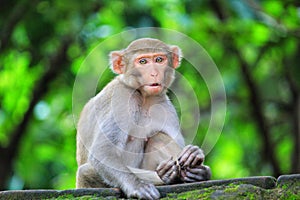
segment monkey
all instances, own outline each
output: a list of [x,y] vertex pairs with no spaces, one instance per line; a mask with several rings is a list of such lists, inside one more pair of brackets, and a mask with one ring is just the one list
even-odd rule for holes
[[204,157],[203,151],[199,147],[191,145],[184,146],[184,139],[180,130],[179,121],[176,111],[169,99],[166,92],[174,80],[175,71],[180,65],[182,57],[181,51],[178,46],[166,44],[159,40],[151,38],[141,38],[130,43],[127,48],[110,52],[110,67],[117,76],[110,82],[94,97],[90,99],[81,112],[77,128],[77,147],[76,156],[78,167],[76,177],[76,188],[101,187],[119,187],[128,198],[133,197],[141,199],[158,199],[160,194],[154,184],[143,180],[129,170],[130,167],[147,169],[147,164],[152,162],[153,156],[144,157],[145,151],[151,151],[151,147],[156,143],[152,137],[156,135],[170,137],[165,141],[161,142],[158,136],[158,146],[173,141],[178,147],[180,152],[177,159],[162,157],[156,164],[148,168],[155,171],[165,184],[181,182],[191,182],[207,180],[211,173],[209,167],[203,165]]

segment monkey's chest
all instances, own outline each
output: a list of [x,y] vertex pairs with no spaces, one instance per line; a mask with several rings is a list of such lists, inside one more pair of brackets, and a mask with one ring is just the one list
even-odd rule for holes
[[142,112],[140,114],[138,122],[137,122],[139,129],[140,132],[144,132],[145,135],[146,133],[146,137],[151,137],[154,132],[164,131],[169,124],[168,117],[168,112],[161,106],[157,105],[153,105],[149,110],[142,110]]

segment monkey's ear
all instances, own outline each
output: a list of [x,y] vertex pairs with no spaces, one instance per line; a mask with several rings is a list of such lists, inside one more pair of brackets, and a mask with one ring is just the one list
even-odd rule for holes
[[125,73],[125,65],[123,59],[123,51],[113,51],[110,53],[110,57],[111,67],[112,71],[118,74],[122,74]]
[[171,46],[172,56],[172,62],[173,66],[172,67],[176,69],[177,68],[180,66],[181,61],[182,57],[182,53],[180,48],[177,46]]

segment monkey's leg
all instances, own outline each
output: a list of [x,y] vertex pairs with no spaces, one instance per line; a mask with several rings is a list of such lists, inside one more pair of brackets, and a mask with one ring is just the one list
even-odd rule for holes
[[[135,167],[134,162],[140,162],[142,154],[136,154],[134,157],[129,154],[130,152],[122,150],[122,151],[113,145],[111,141],[106,137],[100,135],[98,139],[97,136],[93,145],[92,146],[88,160],[91,165],[104,182],[108,185],[112,187],[118,187],[125,193],[127,197],[135,197],[141,199],[157,199],[161,196],[159,192],[152,183],[144,182],[140,180],[137,176],[129,171],[127,167],[127,161],[129,158]],[[137,147],[139,148],[141,147],[140,143],[145,142],[142,140],[133,140],[131,143],[127,144],[129,150],[133,149]],[[117,145],[121,146],[120,144]]]
[[80,166],[77,171],[76,182],[76,188],[94,188],[107,187],[103,182],[99,175],[98,175],[94,169],[89,163],[85,163],[85,164]]
[[165,184],[170,184],[179,182],[180,180],[178,176],[179,174],[178,166],[176,164],[176,159],[179,154],[182,150],[182,148],[168,135],[162,132],[155,133],[155,135],[148,139],[148,141],[146,145],[144,158],[141,167],[142,169],[146,169],[156,171],[158,175]]

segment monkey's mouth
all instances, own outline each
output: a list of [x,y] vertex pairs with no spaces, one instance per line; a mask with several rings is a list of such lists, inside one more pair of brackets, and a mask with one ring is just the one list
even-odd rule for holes
[[149,84],[148,86],[153,87],[160,87],[162,85],[158,83],[151,83],[153,84]]
[[152,84],[148,84],[144,85],[144,90],[150,94],[157,94],[161,92],[162,90],[162,84],[158,83],[150,83]]

